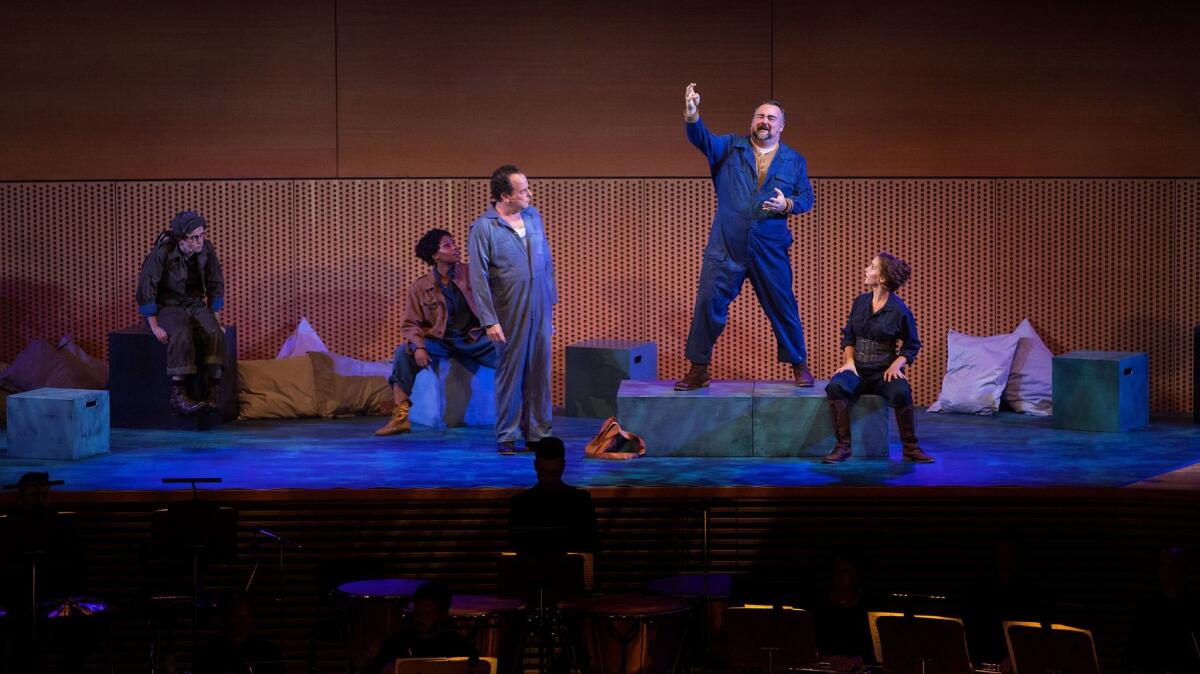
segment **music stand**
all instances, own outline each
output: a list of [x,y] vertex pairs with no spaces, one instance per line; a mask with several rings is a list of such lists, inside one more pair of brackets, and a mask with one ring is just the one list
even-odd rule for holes
[[876,657],[889,674],[970,674],[973,670],[969,657],[963,624],[959,618],[934,615],[916,615],[893,612],[868,612],[868,620]]
[[401,658],[394,661],[393,674],[497,674],[498,659],[491,657],[480,657],[476,659],[461,657],[434,658]]
[[736,668],[755,668],[773,674],[776,663],[785,669],[812,664],[819,660],[812,616],[807,610],[786,606],[750,605],[725,608],[723,622],[729,654],[729,666]]
[[163,478],[163,484],[191,484],[193,497],[187,501],[170,504],[167,508],[156,510],[151,519],[151,549],[157,558],[177,562],[189,562],[191,579],[190,598],[192,619],[191,628],[191,657],[194,664],[198,643],[198,632],[200,592],[200,566],[216,562],[229,562],[236,558],[237,533],[236,528],[238,514],[235,509],[200,500],[196,484],[201,483],[220,483],[222,478]]
[[1063,625],[1021,621],[1003,621],[1003,627],[1009,655],[1014,668],[1014,674],[1047,674],[1055,672],[1068,672],[1072,674],[1099,674],[1100,670],[1092,636],[1089,630]]

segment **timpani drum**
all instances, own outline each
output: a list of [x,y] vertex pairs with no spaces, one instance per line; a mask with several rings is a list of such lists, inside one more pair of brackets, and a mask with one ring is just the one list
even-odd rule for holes
[[405,610],[413,594],[425,581],[416,579],[387,578],[361,580],[344,583],[338,586],[336,593],[346,603],[348,619],[348,649],[358,668],[370,662],[388,635],[401,630],[405,623]]
[[560,604],[574,648],[578,651],[575,655],[577,664],[581,670],[590,674],[672,674],[677,667],[687,631],[691,610],[690,603],[677,597],[630,594],[592,597]]
[[694,574],[686,573],[658,579],[650,582],[646,588],[652,592],[677,597],[688,601],[693,607],[693,621],[688,635],[687,658],[688,664],[717,667],[723,664],[724,650],[722,641],[724,611],[729,605],[733,575],[725,573]]
[[523,654],[526,611],[526,604],[522,600],[480,595],[454,595],[449,613],[457,630],[475,646],[479,656],[498,658],[498,674],[513,674],[517,669]]

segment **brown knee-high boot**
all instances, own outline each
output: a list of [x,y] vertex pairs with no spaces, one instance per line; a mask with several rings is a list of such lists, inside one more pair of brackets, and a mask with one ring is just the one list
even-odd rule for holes
[[894,408],[895,417],[903,449],[903,458],[916,463],[933,463],[935,459],[923,451],[919,446],[915,431],[915,410],[911,403],[903,407]]
[[843,400],[827,399],[833,422],[836,443],[834,449],[822,459],[824,463],[841,463],[851,456],[852,452],[851,443],[851,430],[849,401]]

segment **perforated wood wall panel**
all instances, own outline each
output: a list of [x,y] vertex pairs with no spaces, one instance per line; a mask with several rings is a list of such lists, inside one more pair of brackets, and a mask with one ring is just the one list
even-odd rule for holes
[[[861,285],[861,269],[878,249],[890,250],[913,264],[913,277],[901,293],[916,314],[925,349],[910,373],[919,405],[933,402],[940,385],[948,329],[982,335],[1006,332],[1028,316],[1056,353],[1082,348],[1149,351],[1153,409],[1185,412],[1191,408],[1189,341],[1200,307],[1186,280],[1200,254],[1200,180],[815,179],[815,211],[792,218],[794,284],[814,372],[824,378],[837,366],[839,330]],[[133,293],[139,266],[155,235],[179,209],[193,208],[205,215],[228,278],[228,306],[221,319],[239,326],[240,358],[272,358],[300,315],[307,315],[332,350],[364,359],[387,360],[398,341],[406,287],[428,268],[411,251],[420,234],[434,226],[446,228],[465,246],[468,225],[487,205],[487,181],[481,179],[0,183],[0,286],[7,318],[0,327],[0,360],[10,361],[28,340],[72,333],[88,351],[104,356],[106,331],[138,321]],[[675,379],[685,370],[683,351],[715,200],[708,179],[538,179],[530,181],[553,248],[560,290],[554,341],[555,401],[562,404],[564,346],[597,337],[655,340],[659,348],[659,378]],[[729,325],[714,351],[714,376],[727,379],[785,379],[789,369],[777,363],[771,329],[748,283],[730,309]]]
[[993,248],[992,182],[983,180],[820,180],[817,184],[820,259],[821,301],[809,341],[819,377],[828,377],[841,361],[839,350],[840,332],[854,297],[863,291],[863,271],[872,257],[882,249],[891,252],[912,265],[912,278],[898,293],[914,313],[923,347],[909,373],[915,399],[924,405],[936,399],[946,364],[946,333],[951,329],[976,335],[996,333],[994,299],[997,294]]
[[1184,360],[1185,326],[1180,325],[1176,297],[1180,280],[1171,268],[1177,221],[1171,180],[1003,180],[997,182],[997,273],[1001,292],[996,294],[1000,329],[1007,330],[1028,316],[1054,353],[1081,349],[1146,351],[1150,353],[1151,407],[1157,409],[1185,409],[1189,403],[1177,375]]
[[10,362],[29,340],[41,338],[55,343],[64,333],[71,333],[78,344],[94,356],[105,354],[107,327],[113,323],[119,302],[114,292],[118,280],[111,267],[114,247],[113,190],[112,183],[0,183],[0,304],[3,316],[0,332],[0,360]]
[[168,227],[176,211],[193,209],[208,220],[207,233],[216,250],[226,278],[226,305],[219,315],[221,322],[238,326],[239,358],[273,358],[280,344],[294,326],[297,269],[291,181],[201,181],[116,183],[117,219],[114,272],[120,301],[115,328],[131,325],[140,320],[135,299],[136,282],[140,266],[158,232]]
[[556,392],[563,392],[565,383],[565,347],[572,343],[599,336],[623,339],[646,339],[651,329],[646,320],[647,286],[644,279],[664,268],[649,251],[644,235],[644,181],[633,179],[608,180],[534,180],[531,186],[536,204],[542,213],[555,262],[559,301],[555,313],[553,344],[552,384]]
[[1200,257],[1200,180],[1179,180],[1174,183],[1176,192],[1178,244],[1174,246],[1173,264],[1170,273],[1174,275],[1176,282],[1168,295],[1177,312],[1172,328],[1176,340],[1172,347],[1179,350],[1180,366],[1177,370],[1151,382],[1152,391],[1161,386],[1168,386],[1174,402],[1164,409],[1179,410],[1190,410],[1194,397],[1193,368],[1197,365],[1190,356],[1193,352],[1191,337],[1193,328],[1200,324],[1200,295],[1194,292],[1196,271]]

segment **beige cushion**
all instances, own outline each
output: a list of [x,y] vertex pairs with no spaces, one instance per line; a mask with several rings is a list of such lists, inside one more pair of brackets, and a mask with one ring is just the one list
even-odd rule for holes
[[57,348],[45,340],[33,340],[20,352],[12,364],[0,373],[0,387],[15,391],[26,391],[44,387],[75,389],[106,389],[107,367],[101,362],[88,356],[88,363],[71,351],[79,348],[72,345],[72,349]]
[[[390,414],[394,405],[391,389],[386,376],[377,373],[379,368],[374,364],[335,354],[315,352],[309,352],[308,356],[312,359],[317,384],[324,397],[323,414],[329,416],[345,416],[367,414]],[[346,372],[355,373],[350,375],[342,374]]]
[[238,380],[239,418],[252,419],[314,417],[327,415],[317,383],[311,358],[305,355],[280,359],[256,360],[242,360],[238,362]]

